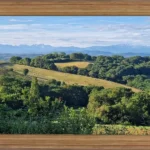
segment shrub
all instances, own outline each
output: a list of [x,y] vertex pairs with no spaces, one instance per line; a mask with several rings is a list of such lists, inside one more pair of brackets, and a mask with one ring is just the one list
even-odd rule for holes
[[23,72],[24,75],[26,76],[29,72],[29,70],[28,69],[24,69]]

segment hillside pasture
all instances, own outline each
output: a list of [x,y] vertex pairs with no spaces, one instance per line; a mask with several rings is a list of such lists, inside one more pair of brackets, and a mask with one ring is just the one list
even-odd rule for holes
[[30,76],[34,76],[41,79],[46,80],[52,79],[56,79],[56,80],[64,82],[70,85],[76,84],[79,85],[87,86],[87,85],[104,86],[106,88],[112,88],[121,87],[130,88],[135,92],[140,92],[141,90],[134,88],[132,88],[128,86],[113,82],[105,80],[93,78],[91,77],[84,76],[72,74],[59,72],[51,70],[49,70],[38,68],[22,65],[21,65],[16,64],[10,67],[13,67],[14,71],[21,73],[22,73],[23,69],[27,68],[28,70],[29,68],[29,74]]
[[75,66],[79,68],[85,68],[91,63],[89,62],[69,62],[65,63],[55,63],[56,66],[62,68],[66,67]]

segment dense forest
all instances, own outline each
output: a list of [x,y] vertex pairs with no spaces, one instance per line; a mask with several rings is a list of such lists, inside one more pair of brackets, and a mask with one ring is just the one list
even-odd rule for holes
[[[142,57],[124,58],[120,56],[107,57],[101,56],[96,58],[92,58],[91,63],[86,69],[89,76],[100,78],[109,79],[128,84],[146,89],[141,92],[135,93],[130,89],[120,87],[111,89],[105,89],[104,87],[90,86],[68,85],[66,83],[52,79],[48,81],[43,82],[34,77],[28,76],[28,70],[23,70],[23,76],[12,69],[0,68],[0,133],[23,133],[64,134],[92,134],[99,131],[98,125],[120,125],[143,126],[150,126],[150,93],[148,83],[149,85],[149,73],[150,57]],[[56,67],[54,57],[53,60],[49,60],[52,54],[39,57],[33,59],[25,58],[12,57],[10,62],[48,69],[52,69],[48,66],[55,66],[54,70],[63,71]],[[85,61],[85,58],[74,58],[77,55],[71,54],[69,58],[70,61],[76,60]],[[113,70],[117,70],[115,75],[111,71]],[[46,64],[46,62],[50,61],[52,62]],[[75,72],[73,73],[78,74],[79,72]],[[142,83],[138,82],[142,80]],[[79,71],[79,68],[76,69]],[[105,71],[101,72],[105,69]]]
[[95,123],[94,118],[87,112],[86,108],[88,101],[88,95],[93,88],[100,89],[104,89],[101,87],[91,87],[73,86],[75,85],[70,86],[55,80],[51,80],[46,83],[40,82],[39,84],[37,78],[31,78],[27,76],[21,76],[20,74],[16,73],[11,69],[1,69],[0,72],[0,129],[0,133],[51,133],[55,134],[60,133],[89,134],[92,132],[92,128]]

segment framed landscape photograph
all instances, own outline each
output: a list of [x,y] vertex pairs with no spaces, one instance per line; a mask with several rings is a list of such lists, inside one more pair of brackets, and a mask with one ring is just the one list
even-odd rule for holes
[[92,150],[105,149],[110,150],[145,149],[149,149],[150,121],[150,16],[150,2],[147,0],[143,1],[139,0],[92,0],[46,0],[42,1],[38,0],[6,0],[0,2],[0,106],[0,149],[29,150],[33,149],[40,150],[50,150],[54,149],[61,150]]

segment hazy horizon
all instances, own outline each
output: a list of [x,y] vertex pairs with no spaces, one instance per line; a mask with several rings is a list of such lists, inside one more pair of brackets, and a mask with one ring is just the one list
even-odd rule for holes
[[109,46],[118,45],[139,46],[150,46],[150,17],[95,17],[97,16],[89,17],[82,16],[78,17],[58,17],[53,16],[49,17],[37,17],[31,16],[27,17],[20,17],[11,16],[7,17],[0,17],[0,45],[10,45],[14,46],[25,45],[29,46],[34,45],[49,45],[55,47],[76,47],[83,48],[97,46]]

